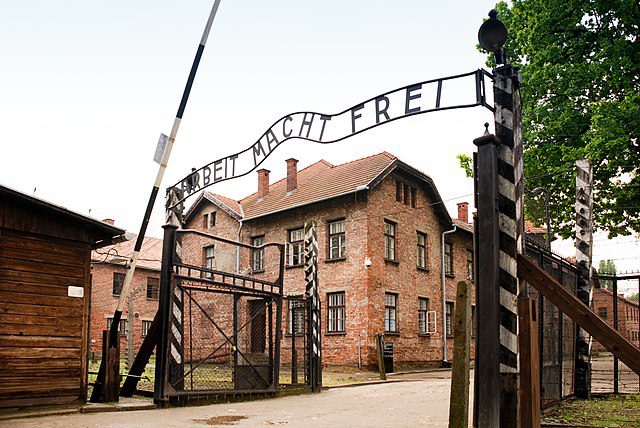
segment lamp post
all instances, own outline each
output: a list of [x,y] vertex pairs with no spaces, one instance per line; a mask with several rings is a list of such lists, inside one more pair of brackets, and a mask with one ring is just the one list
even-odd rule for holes
[[482,427],[489,426],[509,427],[518,421],[518,383],[519,373],[517,297],[519,293],[519,283],[517,275],[517,259],[523,252],[523,200],[524,196],[522,126],[519,90],[521,79],[517,69],[507,62],[503,47],[508,35],[505,25],[497,19],[498,11],[490,10],[488,19],[481,26],[478,32],[478,40],[483,49],[495,56],[496,66],[493,70],[494,115],[495,135],[488,134],[475,140],[478,150],[476,158],[478,178],[476,182],[478,215],[477,225],[478,255],[479,268],[476,289],[477,318],[476,351],[476,392],[474,400],[474,425]]

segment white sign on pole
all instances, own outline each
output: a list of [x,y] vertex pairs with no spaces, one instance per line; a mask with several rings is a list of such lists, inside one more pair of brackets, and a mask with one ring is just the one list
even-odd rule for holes
[[167,145],[168,139],[167,135],[161,133],[158,141],[153,160],[160,165],[164,154]]

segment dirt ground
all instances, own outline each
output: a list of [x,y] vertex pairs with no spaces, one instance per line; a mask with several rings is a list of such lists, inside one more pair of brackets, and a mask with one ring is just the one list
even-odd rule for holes
[[428,373],[397,375],[389,378],[400,382],[337,388],[333,388],[316,395],[302,395],[256,401],[202,406],[108,413],[66,415],[6,421],[3,426],[24,427],[155,427],[252,426],[286,425],[294,427],[328,427],[333,426],[384,427],[408,427],[419,426],[442,427],[447,426],[448,414],[450,371],[437,371]]

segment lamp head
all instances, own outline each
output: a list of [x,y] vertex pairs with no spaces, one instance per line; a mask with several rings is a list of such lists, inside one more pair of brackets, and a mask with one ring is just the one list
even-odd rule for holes
[[488,52],[493,52],[496,56],[496,61],[499,63],[504,62],[504,54],[503,56],[501,50],[507,38],[508,32],[504,24],[497,18],[498,12],[493,8],[489,13],[489,19],[482,24],[478,32],[478,39],[481,46]]

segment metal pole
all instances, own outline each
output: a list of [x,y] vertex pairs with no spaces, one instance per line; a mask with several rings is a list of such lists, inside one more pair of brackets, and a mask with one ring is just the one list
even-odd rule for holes
[[[617,278],[614,278],[612,283],[613,301],[613,328],[618,330],[618,295]],[[619,367],[618,358],[614,355],[614,394],[617,394],[619,391]]]
[[[128,297],[130,287],[151,215],[162,180],[178,131],[195,77],[210,30],[221,0],[215,0],[211,10],[197,50],[183,93],[179,106],[168,140],[166,148],[161,160],[159,167],[146,208],[134,248],[129,263],[129,268],[126,274],[117,307],[114,313],[112,325],[109,332],[109,342],[111,347],[118,338],[118,332],[117,327],[120,321],[122,313]],[[100,379],[100,373],[104,373],[104,363],[101,363],[98,375]],[[94,401],[93,393],[91,401]]]

